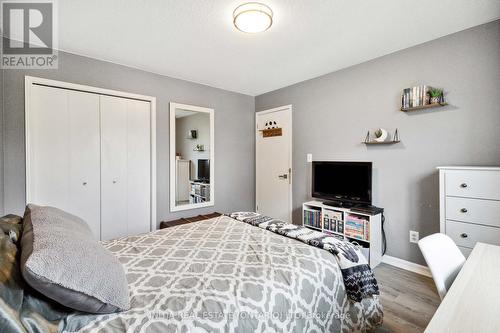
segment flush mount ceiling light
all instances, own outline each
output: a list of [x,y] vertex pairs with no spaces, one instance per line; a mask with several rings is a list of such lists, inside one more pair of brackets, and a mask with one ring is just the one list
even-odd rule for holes
[[262,32],[270,28],[273,22],[273,14],[272,10],[268,6],[261,3],[251,2],[240,5],[236,8],[233,13],[233,22],[236,28],[241,31],[248,33],[257,33]]

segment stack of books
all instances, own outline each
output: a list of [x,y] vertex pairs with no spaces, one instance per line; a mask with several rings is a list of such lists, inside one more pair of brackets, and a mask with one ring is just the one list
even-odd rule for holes
[[345,236],[348,237],[361,240],[368,241],[370,240],[370,236],[369,232],[370,226],[368,220],[362,217],[355,215],[348,215],[346,219],[345,226]]
[[429,100],[428,96],[429,90],[432,88],[426,85],[422,86],[418,86],[410,88],[404,89],[402,95],[402,108],[406,109],[416,107],[427,105]]
[[304,210],[304,219],[303,223],[307,226],[311,226],[317,228],[321,228],[321,211],[317,210]]

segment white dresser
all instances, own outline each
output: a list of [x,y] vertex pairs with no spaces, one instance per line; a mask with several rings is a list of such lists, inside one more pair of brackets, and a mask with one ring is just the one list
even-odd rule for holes
[[457,167],[438,167],[440,183],[440,232],[446,234],[452,238],[467,257],[474,246],[478,242],[500,245],[500,167]]

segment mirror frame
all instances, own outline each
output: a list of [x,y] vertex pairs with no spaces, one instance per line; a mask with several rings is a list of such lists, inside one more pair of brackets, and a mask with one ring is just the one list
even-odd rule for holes
[[[170,102],[170,183],[170,212],[174,212],[213,206],[215,205],[215,171],[214,173],[215,160],[214,145],[215,147],[214,115],[214,109],[178,103]],[[210,140],[210,152],[209,156],[210,160],[210,201],[207,202],[182,205],[178,206],[176,204],[176,175],[175,171],[176,165],[176,109],[182,109],[191,111],[207,113],[209,114]]]

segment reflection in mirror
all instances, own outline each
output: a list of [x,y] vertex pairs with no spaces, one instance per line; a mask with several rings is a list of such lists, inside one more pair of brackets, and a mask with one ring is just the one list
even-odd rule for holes
[[171,211],[188,209],[213,205],[213,109],[171,103],[171,181]]

